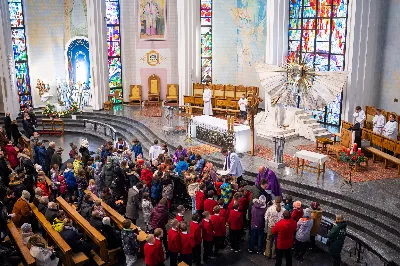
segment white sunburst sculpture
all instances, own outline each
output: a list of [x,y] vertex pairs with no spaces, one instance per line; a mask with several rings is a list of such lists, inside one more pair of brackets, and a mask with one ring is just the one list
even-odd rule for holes
[[289,58],[287,63],[285,63],[281,66],[266,64],[257,64],[256,69],[259,75],[261,85],[264,87],[265,91],[271,98],[271,104],[274,105],[280,103],[286,106],[295,106],[299,107],[299,95],[301,100],[300,106],[308,110],[312,110],[324,108],[329,103],[334,101],[337,95],[341,93],[344,86],[348,78],[348,72],[342,71],[315,71],[312,62],[309,62],[296,56],[293,60]]

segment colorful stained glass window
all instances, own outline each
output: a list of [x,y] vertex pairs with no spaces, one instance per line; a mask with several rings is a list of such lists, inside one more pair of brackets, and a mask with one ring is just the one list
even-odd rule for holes
[[114,103],[120,103],[123,101],[121,99],[123,94],[122,77],[121,50],[121,44],[120,21],[120,7],[119,0],[105,0],[106,4],[106,14],[107,32],[108,54],[109,81],[110,94],[115,94],[113,93],[117,91],[119,95],[118,100],[115,96],[112,99]]
[[[289,57],[293,57],[296,53],[302,57],[307,56],[313,63],[317,71],[343,71],[345,63],[344,59],[346,46],[346,30],[347,22],[348,0],[290,0],[289,37],[288,47],[289,51]],[[314,118],[323,123],[336,125],[340,125],[341,107],[342,95],[337,95],[337,99],[322,110],[314,110],[312,114]]]
[[201,18],[201,81],[203,84],[208,83],[212,83],[212,0],[201,0],[200,14]]
[[20,106],[22,111],[24,109],[26,104],[32,104],[31,90],[30,83],[26,41],[23,9],[23,5],[22,0],[8,0],[11,28],[11,33],[13,52],[15,64],[16,85],[17,85]]

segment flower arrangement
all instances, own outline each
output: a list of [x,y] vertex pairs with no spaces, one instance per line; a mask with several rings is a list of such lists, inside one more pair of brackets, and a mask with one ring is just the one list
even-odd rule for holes
[[49,102],[47,102],[42,112],[42,114],[47,116],[50,117],[65,117],[75,113],[78,112],[79,108],[78,104],[75,102],[73,102],[69,109],[59,112],[56,111],[55,105],[54,105]]
[[359,148],[357,149],[356,143],[353,149],[353,153],[351,155],[350,150],[350,148],[347,148],[347,150],[344,146],[343,149],[339,156],[339,160],[343,162],[348,163],[351,165],[355,165],[355,164],[359,165],[360,163],[365,162],[369,159],[363,155],[365,154],[363,153],[361,153],[361,148]]

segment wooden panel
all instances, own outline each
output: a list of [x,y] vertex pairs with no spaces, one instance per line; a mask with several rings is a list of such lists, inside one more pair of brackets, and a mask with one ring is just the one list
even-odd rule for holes
[[21,234],[17,229],[15,225],[11,220],[10,222],[8,222],[7,226],[17,246],[25,261],[28,266],[35,265],[35,259],[30,253],[30,251],[27,246],[23,243]]
[[184,96],[184,105],[189,104],[194,104],[195,102],[195,97],[193,96]]
[[201,97],[195,97],[194,102],[195,105],[203,106],[204,104],[203,98]]
[[213,96],[216,98],[224,98],[225,96],[225,86],[220,84],[215,84],[211,87],[213,87]]
[[242,85],[240,85],[236,87],[235,96],[236,100],[237,99],[241,98],[242,94],[248,95],[246,93],[247,91],[246,87]]
[[194,83],[193,86],[193,96],[202,96],[203,94],[205,85],[204,84]]
[[235,98],[235,95],[236,87],[232,85],[226,85],[225,88],[225,98]]

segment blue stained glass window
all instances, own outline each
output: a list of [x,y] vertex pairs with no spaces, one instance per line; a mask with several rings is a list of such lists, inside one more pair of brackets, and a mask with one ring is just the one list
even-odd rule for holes
[[[345,64],[346,34],[348,3],[349,0],[289,0],[289,40],[288,45],[289,53],[289,57],[293,57],[297,53],[303,57],[306,55],[313,55],[311,58],[317,71],[343,71]],[[337,99],[333,102],[328,104],[324,110],[317,110],[313,111],[313,117],[323,123],[336,125],[340,125],[341,107],[341,99],[342,95],[337,95]]]
[[[122,76],[121,41],[120,22],[120,5],[119,0],[105,0],[106,6],[106,15],[107,31],[108,53],[109,82],[110,95],[114,95],[115,92],[118,92],[119,96],[118,98],[122,97],[123,93]],[[112,99],[114,103],[121,103],[122,101],[113,97]]]
[[203,84],[208,83],[212,83],[212,0],[201,0],[200,12],[201,22],[201,81]]
[[30,83],[29,71],[26,40],[24,19],[23,6],[22,0],[9,0],[8,2],[10,18],[11,32],[12,43],[15,66],[16,85],[18,90],[19,100],[20,106],[22,111],[24,109],[26,104],[32,104],[31,90]]

